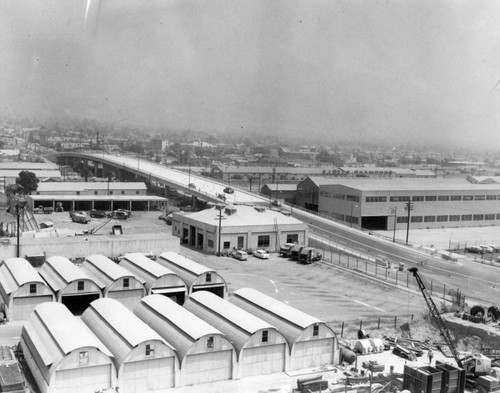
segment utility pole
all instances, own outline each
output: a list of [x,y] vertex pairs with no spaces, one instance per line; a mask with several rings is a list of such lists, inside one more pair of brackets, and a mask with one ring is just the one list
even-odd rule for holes
[[396,226],[397,220],[397,206],[395,206],[394,211],[394,217],[393,234],[393,243],[395,243]]
[[408,244],[409,232],[410,223],[410,219],[411,209],[412,211],[414,207],[414,203],[409,200],[404,204],[406,205],[405,208],[408,212],[407,227],[406,240],[406,244]]

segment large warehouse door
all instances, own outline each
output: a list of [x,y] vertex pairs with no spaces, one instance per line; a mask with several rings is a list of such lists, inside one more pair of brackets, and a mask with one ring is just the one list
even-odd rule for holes
[[174,356],[167,358],[147,359],[145,360],[125,363],[122,374],[122,382],[120,386],[120,392],[129,393],[138,393],[164,389],[174,387]]
[[189,355],[186,357],[184,369],[185,370],[184,379],[184,385],[189,385],[231,379],[232,373],[232,350],[228,350],[199,354]]
[[361,218],[361,225],[362,229],[373,230],[388,230],[389,228],[387,227],[388,223],[388,217],[386,216],[365,216]]
[[58,393],[86,393],[98,391],[102,389],[109,388],[111,385],[111,364],[91,367],[81,367],[76,369],[62,370],[56,372],[53,384],[50,385],[51,392]]
[[128,309],[133,310],[139,303],[141,299],[144,295],[144,289],[136,289],[132,290],[108,291],[106,297],[114,299],[125,305]]
[[249,376],[270,374],[284,371],[285,361],[285,344],[279,344],[277,345],[271,345],[259,347],[247,348],[243,349],[241,361],[241,377]]
[[329,338],[323,339],[299,342],[296,343],[292,358],[292,362],[291,370],[297,370],[316,367],[332,364],[333,360],[334,342],[334,338]]
[[12,317],[14,321],[26,320],[28,316],[38,304],[52,301],[53,298],[50,294],[45,296],[21,297],[14,297],[12,304],[13,312]]
[[91,294],[80,295],[76,294],[70,295],[62,295],[61,303],[65,305],[69,310],[71,312],[75,315],[81,315],[85,311],[92,301],[100,298],[100,293],[89,293]]

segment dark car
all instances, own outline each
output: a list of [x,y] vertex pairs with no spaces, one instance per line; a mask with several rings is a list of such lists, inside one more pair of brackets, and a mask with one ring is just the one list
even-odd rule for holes
[[116,210],[114,211],[112,216],[113,218],[125,220],[129,218],[129,214],[124,210]]
[[92,218],[104,218],[108,216],[108,215],[105,211],[93,209],[89,212],[89,216]]
[[223,191],[225,192],[223,193],[232,194],[234,193],[234,189],[230,187],[225,187]]

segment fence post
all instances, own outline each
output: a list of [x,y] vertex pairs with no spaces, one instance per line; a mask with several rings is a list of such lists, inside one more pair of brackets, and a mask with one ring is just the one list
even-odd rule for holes
[[377,329],[379,330],[380,328],[380,323],[381,319],[379,316],[378,321],[378,325]]
[[344,327],[344,322],[342,322],[341,333],[341,339],[343,337]]
[[430,290],[431,296],[433,293],[433,280],[431,280]]
[[394,329],[396,329],[397,323],[397,316],[395,316],[394,325]]
[[411,313],[411,321],[413,321],[414,317],[413,313],[412,315]]
[[351,256],[347,255],[347,266],[349,269],[349,265],[350,257]]
[[341,256],[340,251],[338,255],[339,257],[339,266],[341,263]]
[[356,259],[356,269],[358,269],[359,261],[359,259]]
[[368,262],[366,259],[365,264],[365,273],[367,273],[367,262]]
[[444,284],[443,289],[443,299],[446,300],[446,286],[444,283],[443,286]]
[[388,271],[387,267],[385,270],[385,279],[387,282]]
[[361,319],[360,324],[359,330],[362,330],[363,321]]
[[377,269],[378,271],[377,267],[377,264],[375,261],[375,275],[377,278]]
[[398,270],[396,270],[396,286],[398,283]]
[[410,275],[406,274],[407,278],[407,288],[409,288],[409,276]]

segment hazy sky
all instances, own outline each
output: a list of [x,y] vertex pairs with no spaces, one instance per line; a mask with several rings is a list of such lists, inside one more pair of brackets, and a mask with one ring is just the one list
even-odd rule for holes
[[500,79],[500,1],[342,0],[209,0],[0,0],[0,108],[31,114],[53,115],[66,114],[112,121],[162,126],[167,129],[248,130],[337,137],[356,135],[363,139],[384,138],[395,141],[431,139],[441,142],[450,138],[461,144],[476,140],[500,147],[500,85],[495,88]]

